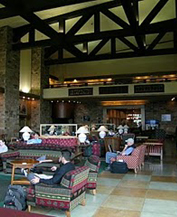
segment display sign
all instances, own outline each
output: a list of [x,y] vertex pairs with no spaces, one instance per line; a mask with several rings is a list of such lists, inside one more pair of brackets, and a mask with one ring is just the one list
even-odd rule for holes
[[89,95],[93,95],[93,88],[78,88],[76,89],[69,89],[69,96],[78,96]]
[[171,114],[162,114],[161,117],[161,121],[171,121]]

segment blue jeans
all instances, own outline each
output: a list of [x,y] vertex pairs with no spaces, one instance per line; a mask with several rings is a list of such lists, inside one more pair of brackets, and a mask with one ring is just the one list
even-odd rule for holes
[[111,163],[110,160],[112,158],[116,158],[117,157],[117,153],[111,152],[106,152],[106,163],[110,164]]

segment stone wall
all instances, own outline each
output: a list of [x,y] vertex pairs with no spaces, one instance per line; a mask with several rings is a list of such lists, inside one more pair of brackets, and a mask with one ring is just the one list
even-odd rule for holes
[[31,103],[31,128],[39,132],[40,124],[45,123],[51,123],[51,106],[49,101],[47,101],[43,100],[42,96],[43,92],[42,91],[44,87],[49,86],[49,79],[48,68],[44,68],[44,50],[41,48],[35,48],[33,49],[32,50],[32,55],[31,62],[32,60],[31,69],[31,91],[32,93],[40,96],[40,100],[36,100]]
[[[103,107],[99,104],[101,103],[93,101],[90,99],[80,104],[76,104],[74,114],[74,123],[84,125],[88,124],[88,125],[92,123],[99,123],[103,122]],[[84,120],[84,115],[86,118],[89,117],[89,120]]]
[[11,28],[9,27],[2,27],[0,30],[0,78],[1,76],[0,82],[0,86],[4,88],[4,92],[2,97],[1,95],[2,102],[1,100],[1,104],[4,105],[0,107],[0,111],[1,133],[6,134],[6,139],[9,139],[14,136],[18,136],[19,126],[19,74],[20,52],[18,51],[13,51],[12,48],[12,41],[13,33]]
[[[156,102],[152,102],[148,104],[146,104],[145,109],[145,116],[146,120],[153,119],[158,120],[160,124],[160,128],[165,130],[168,134],[174,134],[177,126],[177,102],[175,101],[158,101]],[[171,114],[171,121],[161,121],[161,115],[164,114]]]

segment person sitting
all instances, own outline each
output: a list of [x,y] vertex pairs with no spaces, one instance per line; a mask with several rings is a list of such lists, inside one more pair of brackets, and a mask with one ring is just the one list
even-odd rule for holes
[[55,166],[54,166],[50,169],[55,172],[54,173],[53,176],[50,176],[42,174],[30,173],[28,174],[25,172],[26,175],[28,180],[33,184],[42,183],[49,185],[58,184],[60,184],[62,177],[68,172],[75,169],[75,166],[70,162],[71,156],[71,152],[67,150],[65,150],[61,152],[61,157],[59,158],[59,162],[63,163],[61,164],[63,165],[59,168],[58,168]]
[[5,141],[4,143],[1,139],[0,142],[0,153],[3,153],[8,151],[8,147],[5,145]]
[[38,144],[42,143],[42,139],[39,138],[39,134],[36,132],[34,132],[31,136],[32,138],[27,141],[27,144]]
[[130,155],[133,151],[135,147],[134,146],[134,139],[132,138],[130,138],[126,140],[127,143],[124,148],[122,152],[117,151],[116,153],[112,152],[107,152],[106,155],[106,162],[108,165],[109,166],[105,169],[108,170],[110,169],[110,164],[115,160],[118,155]]

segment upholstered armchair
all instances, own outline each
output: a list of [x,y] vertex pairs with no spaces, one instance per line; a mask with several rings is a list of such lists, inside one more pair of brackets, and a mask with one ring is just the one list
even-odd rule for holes
[[67,217],[71,217],[70,211],[76,207],[79,204],[85,205],[85,194],[87,181],[89,172],[89,168],[85,166],[76,169],[65,174],[61,181],[60,185],[55,185],[53,186],[41,184],[38,184],[34,186],[31,186],[26,189],[27,193],[27,203],[29,212],[31,210],[31,206],[36,206],[49,207],[57,209],[60,209],[65,211]]
[[117,156],[117,160],[122,160],[127,163],[128,168],[130,169],[134,169],[134,171],[136,174],[139,167],[140,169],[141,162],[143,158],[141,157],[142,151],[142,147],[140,147],[143,145],[141,145],[137,147],[136,147],[132,153],[131,155],[125,156],[121,155]]
[[145,157],[146,149],[147,146],[143,144],[139,147],[141,147],[140,160],[140,170],[142,166],[144,166]]
[[92,191],[94,195],[96,194],[97,180],[99,170],[100,166],[100,159],[99,157],[95,155],[91,155],[86,161],[84,165],[86,166],[90,169],[89,173],[86,187],[88,188],[86,189],[92,190]]

